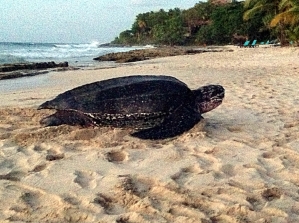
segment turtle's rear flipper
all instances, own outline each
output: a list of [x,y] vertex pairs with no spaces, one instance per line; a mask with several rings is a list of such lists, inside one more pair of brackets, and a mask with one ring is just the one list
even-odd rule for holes
[[94,124],[92,119],[84,114],[78,111],[68,110],[58,110],[57,112],[47,117],[43,118],[39,123],[45,126],[56,126],[64,124],[71,125],[76,126],[74,125],[79,125],[85,127],[93,126]]
[[161,125],[139,131],[132,134],[130,135],[143,139],[151,139],[153,140],[170,138],[181,134],[184,132],[189,130],[202,119],[202,117],[199,112],[194,111],[194,109],[188,107],[182,106],[180,106],[175,112],[165,119],[163,123]]

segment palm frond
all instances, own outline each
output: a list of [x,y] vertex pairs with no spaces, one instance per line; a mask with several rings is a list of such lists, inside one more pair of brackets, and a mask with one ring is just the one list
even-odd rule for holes
[[294,41],[298,43],[299,39],[299,26],[297,26],[292,28],[291,28],[287,30],[286,29],[286,33],[287,35],[289,40]]
[[244,21],[245,20],[248,20],[253,17],[256,13],[261,12],[263,8],[263,5],[259,3],[257,4],[253,7],[254,8],[249,9],[246,11],[245,12],[243,16]]
[[284,21],[287,13],[286,12],[282,12],[284,13],[281,13],[277,15],[272,19],[270,23],[270,27],[274,27],[278,25],[277,24]]
[[290,0],[281,0],[279,5],[279,9],[282,10],[286,9],[290,4]]
[[252,6],[256,4],[257,1],[255,0],[245,0],[244,4],[244,8],[247,9],[252,8]]
[[275,16],[272,20],[270,24],[271,27],[273,27],[277,26],[278,23],[281,22],[285,24],[293,25],[299,22],[299,7],[297,10],[293,9],[288,11],[283,12]]
[[286,9],[291,8],[299,6],[299,1],[297,0],[281,0],[279,5],[279,9],[282,10],[288,10]]

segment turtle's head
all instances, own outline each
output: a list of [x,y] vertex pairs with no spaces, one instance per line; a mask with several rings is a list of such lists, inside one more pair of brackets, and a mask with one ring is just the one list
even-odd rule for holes
[[224,99],[225,91],[223,87],[219,85],[206,85],[208,86],[204,86],[196,90],[193,90],[194,93],[196,97],[196,104],[199,112],[201,113],[205,113],[210,111],[217,107],[221,104],[223,99]]

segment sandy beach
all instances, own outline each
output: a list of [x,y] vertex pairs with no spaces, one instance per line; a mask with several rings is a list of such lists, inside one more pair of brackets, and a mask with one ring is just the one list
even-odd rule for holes
[[[261,48],[233,48],[234,52],[216,52],[191,55],[168,57],[126,64],[114,68],[57,72],[32,77],[0,81],[0,222],[61,222],[134,223],[166,222],[177,223],[185,222],[220,223],[273,223],[299,222],[299,49],[294,47],[283,48],[277,47]],[[115,77],[139,74],[171,75],[183,81],[192,89],[208,84],[220,84],[226,89],[226,95],[223,104],[216,109],[203,115],[205,119],[189,131],[175,138],[155,141],[133,138],[129,134],[132,130],[126,129],[98,128],[83,128],[71,126],[44,127],[39,124],[40,119],[54,112],[36,109],[38,105],[53,98],[58,94],[83,84]]]

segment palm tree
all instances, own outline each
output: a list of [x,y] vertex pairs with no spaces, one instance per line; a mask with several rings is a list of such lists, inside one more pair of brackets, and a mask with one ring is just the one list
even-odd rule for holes
[[138,21],[137,19],[137,37],[138,43],[141,39],[141,35],[142,37],[145,33],[145,32],[147,25],[146,27],[146,22],[143,20],[139,19]]
[[146,22],[142,20],[138,20],[138,25],[140,29],[140,30],[144,31],[146,27]]
[[[271,29],[271,25],[270,25],[273,18],[278,14],[279,14],[279,10],[280,2],[285,0],[245,0],[244,7],[246,10],[243,16],[244,20],[248,20],[252,18],[258,13],[263,13],[264,15],[263,20],[265,27],[266,27],[270,30]],[[278,35],[278,39],[280,39],[281,44],[284,45],[286,44],[285,33],[285,27],[283,23],[279,22],[277,26]]]
[[265,28],[265,29],[270,30],[271,28],[270,23],[273,18],[278,12],[279,9],[278,8],[280,0],[246,0],[244,4],[245,11],[243,17],[244,20],[249,20],[253,18],[259,13],[263,13],[263,21]]
[[265,16],[273,16],[277,14],[278,13],[280,0],[245,0],[244,5],[244,7],[246,10],[243,17],[245,19],[243,20],[248,20],[252,18],[258,13],[265,13]]
[[299,20],[299,1],[297,0],[281,0],[279,7],[280,13],[275,16],[270,23],[271,27],[275,27],[283,25],[285,27],[285,33],[288,38],[288,39],[293,41],[298,42],[299,36],[298,38]]
[[299,23],[299,1],[297,0],[281,0],[280,4],[279,5],[280,13],[275,16],[272,20],[270,24],[273,27],[277,26],[277,24],[282,23],[293,26]]

